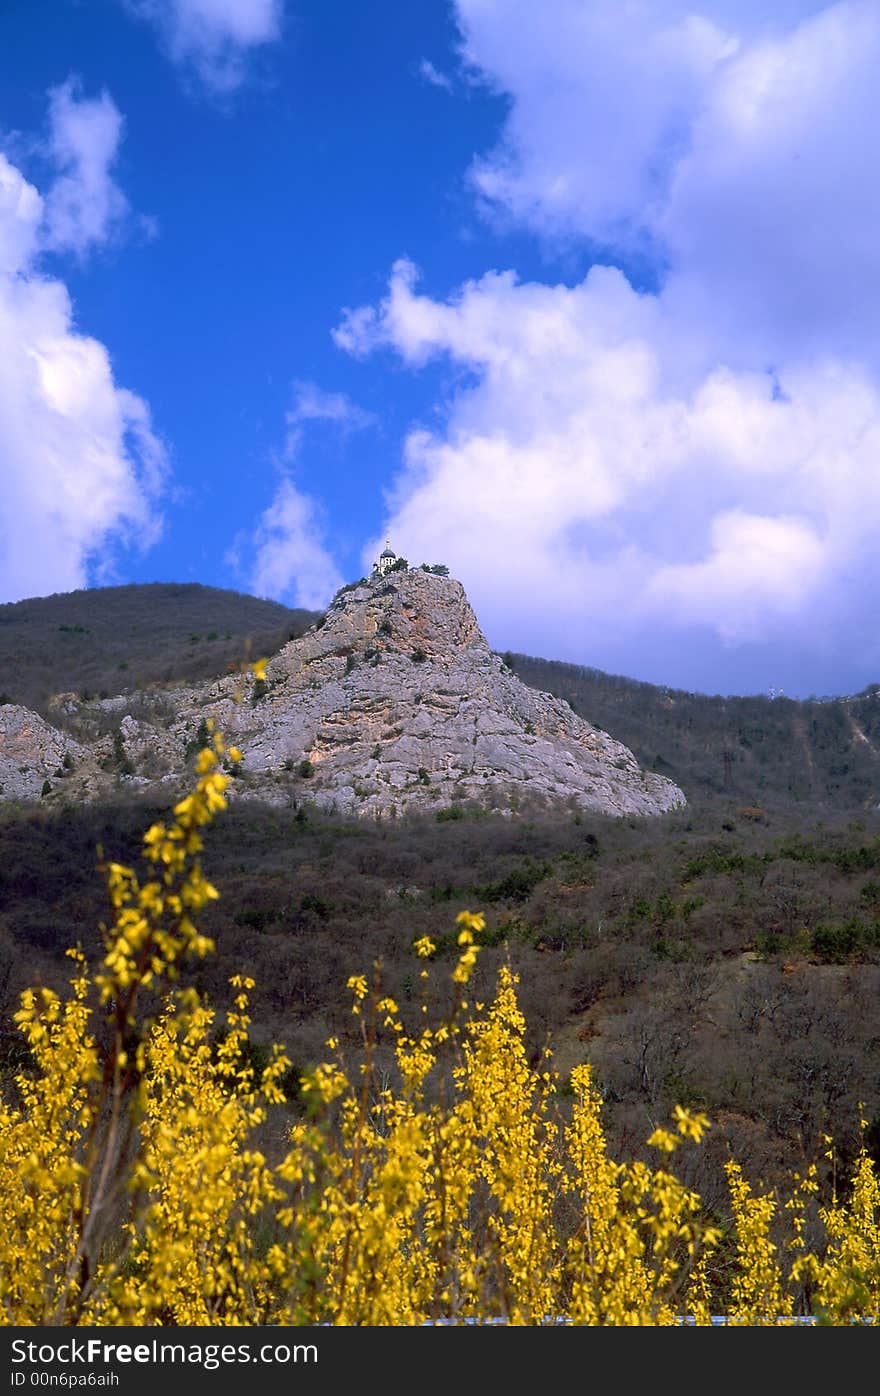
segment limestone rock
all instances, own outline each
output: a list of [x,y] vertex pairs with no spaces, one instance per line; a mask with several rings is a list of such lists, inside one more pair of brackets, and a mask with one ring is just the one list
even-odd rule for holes
[[53,788],[61,781],[68,779],[75,767],[87,754],[79,744],[28,709],[18,705],[0,705],[0,798],[30,800],[41,797],[46,783]]
[[561,804],[611,815],[657,815],[686,803],[682,791],[665,777],[641,770],[630,749],[576,715],[566,702],[527,687],[491,652],[459,581],[412,569],[376,578],[339,593],[320,624],[285,646],[268,664],[266,685],[250,683],[245,692],[236,692],[236,679],[221,680],[206,694],[203,710],[243,750],[243,769],[255,778],[286,775],[304,799],[343,812],[378,817],[459,803],[508,808]]
[[[120,712],[120,738],[140,784],[151,771],[140,769],[146,754],[165,771],[185,775],[202,723],[209,718],[241,752],[243,778],[235,783],[234,796],[290,805],[302,801],[337,812],[375,818],[468,804],[505,810],[545,807],[592,811],[611,816],[658,815],[685,804],[683,792],[667,778],[641,769],[629,748],[575,714],[567,702],[525,686],[490,649],[459,581],[415,568],[391,573],[341,589],[320,622],[272,657],[263,682],[249,673],[155,695],[156,721],[150,719],[151,694],[138,694],[137,722],[126,712],[133,700],[106,699],[101,708]],[[106,757],[107,737],[94,744],[95,758]]]

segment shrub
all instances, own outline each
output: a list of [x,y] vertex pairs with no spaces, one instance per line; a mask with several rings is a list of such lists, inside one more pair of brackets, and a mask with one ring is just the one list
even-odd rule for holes
[[[331,606],[345,595],[358,588],[366,584],[366,578],[361,578],[341,586],[334,595],[330,603]],[[321,618],[322,625],[327,613]]]
[[508,900],[516,902],[525,902],[539,883],[548,877],[552,869],[549,863],[536,861],[527,857],[521,864],[514,868],[504,877],[492,883],[479,887],[476,891],[479,900],[492,902]]
[[194,738],[187,744],[186,753],[188,760],[210,744],[211,740],[211,729],[210,722],[203,716],[199,723],[197,731]]
[[113,739],[113,753],[112,764],[120,775],[126,776],[134,773],[134,766],[127,754],[121,730],[116,730]]
[[812,930],[811,945],[813,952],[819,960],[828,963],[842,963],[861,956],[873,948],[880,946],[880,924],[864,924],[859,918],[852,918],[845,922],[820,924]]
[[[456,918],[449,1008],[429,1015],[426,988],[438,945],[425,935],[414,946],[425,995],[410,1029],[376,972],[348,977],[353,1026],[365,1028],[352,1062],[336,1036],[327,1040],[325,1059],[297,1078],[282,1048],[253,1043],[249,1033],[249,978],[233,976],[231,1005],[222,1020],[196,992],[173,985],[179,963],[213,950],[192,920],[217,894],[199,866],[202,830],[226,805],[223,742],[218,736],[198,757],[196,787],[143,838],[144,876],[113,862],[104,868],[114,918],[96,974],[76,950],[68,995],[27,989],[16,1018],[27,1048],[15,1079],[16,1102],[0,1101],[0,1288],[7,1322],[17,1325],[416,1325],[428,1322],[542,1324],[549,1318],[584,1326],[709,1324],[719,1301],[731,1324],[790,1324],[799,1312],[836,1325],[880,1319],[880,1180],[863,1138],[844,1189],[822,1201],[815,1167],[794,1178],[787,1198],[755,1191],[736,1160],[727,1161],[727,1218],[706,1215],[699,1195],[671,1169],[672,1156],[698,1147],[710,1125],[703,1113],[680,1108],[646,1140],[652,1161],[615,1162],[604,1139],[601,1093],[583,1062],[560,1084],[549,1052],[529,1057],[514,971],[502,962],[488,1003],[472,1001],[470,989],[486,928],[483,915],[461,910]],[[284,1155],[272,1165],[254,1142],[269,1113],[285,1104],[285,1086],[299,1092],[305,1106],[288,1129]]]

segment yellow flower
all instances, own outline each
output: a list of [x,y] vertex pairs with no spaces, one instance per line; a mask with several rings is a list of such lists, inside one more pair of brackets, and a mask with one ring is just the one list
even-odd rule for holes
[[[195,989],[171,989],[180,958],[212,949],[190,918],[217,894],[198,866],[199,831],[224,804],[223,739],[215,733],[202,755],[197,787],[143,838],[148,881],[120,863],[106,868],[113,915],[100,974],[91,980],[79,951],[67,998],[46,989],[25,989],[14,1017],[32,1060],[0,1099],[0,1312],[13,1325],[207,1326],[418,1325],[441,1317],[457,1324],[498,1317],[512,1325],[543,1323],[549,1314],[574,1324],[606,1326],[709,1324],[720,1294],[729,1323],[772,1325],[790,1323],[808,1285],[823,1321],[847,1325],[880,1313],[880,1179],[864,1141],[846,1189],[823,1206],[816,1166],[796,1178],[794,1195],[756,1195],[733,1160],[726,1167],[733,1227],[706,1226],[699,1199],[666,1167],[614,1160],[608,1153],[600,1114],[602,1102],[586,1062],[571,1070],[570,1107],[561,1115],[549,1047],[536,1061],[528,1049],[512,969],[501,966],[494,998],[485,1005],[454,994],[452,1008],[436,1017],[425,993],[410,1008],[419,1028],[406,1035],[397,1003],[361,973],[347,979],[356,1014],[367,997],[395,1038],[392,1051],[378,1050],[378,1034],[364,1027],[359,1056],[344,1070],[340,1038],[325,1040],[336,1061],[323,1062],[296,1081],[304,1109],[284,1124],[290,1060],[279,1046],[265,1056],[250,1051],[249,975],[231,978],[232,1005],[221,1022]],[[708,1117],[679,1106],[648,1142],[668,1155],[709,1128]],[[484,917],[466,910],[456,918],[456,983],[466,984],[476,962]],[[285,1157],[271,1166],[258,1142],[274,1134],[279,1117],[287,1136]],[[137,999],[147,987],[164,998],[158,1020],[147,1019]],[[107,1202],[127,1198],[121,1224],[111,1231],[104,1219],[123,1211]],[[428,960],[437,946],[425,935],[413,945]]]
[[702,1113],[692,1113],[685,1110],[680,1106],[676,1105],[673,1112],[674,1119],[679,1132],[682,1137],[690,1138],[695,1142],[700,1142],[705,1131],[711,1126],[707,1116]]
[[485,928],[485,916],[481,913],[472,913],[466,910],[462,910],[456,917],[457,924],[464,927],[473,932],[482,932]]
[[667,1153],[671,1153],[678,1147],[678,1141],[674,1135],[669,1131],[662,1128],[657,1128],[646,1141],[650,1146],[658,1148]]

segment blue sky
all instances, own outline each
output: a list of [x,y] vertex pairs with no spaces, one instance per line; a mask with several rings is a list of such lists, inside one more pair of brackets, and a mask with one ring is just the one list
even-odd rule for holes
[[318,609],[342,583],[364,574],[386,538],[413,563],[444,561],[465,586],[490,644],[708,693],[849,694],[880,678],[877,582],[880,523],[880,156],[877,145],[880,8],[876,1],[546,0],[418,0],[5,0],[0,26],[0,602],[112,583],[194,580]]

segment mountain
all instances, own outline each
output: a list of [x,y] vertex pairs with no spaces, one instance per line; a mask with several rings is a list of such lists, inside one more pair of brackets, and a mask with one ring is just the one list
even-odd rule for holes
[[[100,795],[117,774],[146,783],[186,775],[188,759],[211,723],[242,751],[237,793],[279,805],[299,798],[337,813],[384,817],[425,809],[565,807],[612,815],[658,815],[685,804],[684,793],[664,775],[640,769],[630,749],[575,713],[567,702],[524,685],[490,649],[459,581],[426,569],[402,569],[342,589],[326,612],[303,635],[289,641],[270,659],[264,680],[248,671],[185,687],[115,696],[87,704],[70,695],[53,706],[79,723],[80,738],[64,737],[16,704],[0,708],[0,778],[6,798],[52,793],[53,783],[81,797]],[[111,714],[119,724],[112,736],[95,730],[96,718]]]
[[[162,723],[173,717],[172,693],[187,684],[217,678],[259,656],[272,656],[321,618],[317,614],[235,592],[193,584],[157,583],[82,590],[0,606],[0,702],[30,709],[65,735],[61,745],[47,733],[47,760],[23,782],[32,796],[56,778],[65,754],[76,759],[68,740],[90,743],[98,736],[114,736],[127,712],[137,719],[142,709],[162,707]],[[747,804],[812,810],[873,812],[880,804],[880,683],[852,696],[800,700],[758,694],[738,697],[701,694],[646,683],[591,668],[507,651],[499,657],[525,685],[566,701],[577,715],[624,743],[644,769],[667,777],[684,791],[689,801],[722,798]],[[19,714],[17,742],[32,721]],[[126,758],[115,760],[102,756],[120,774]],[[8,757],[16,764],[7,720]],[[7,794],[22,784],[18,770]]]

